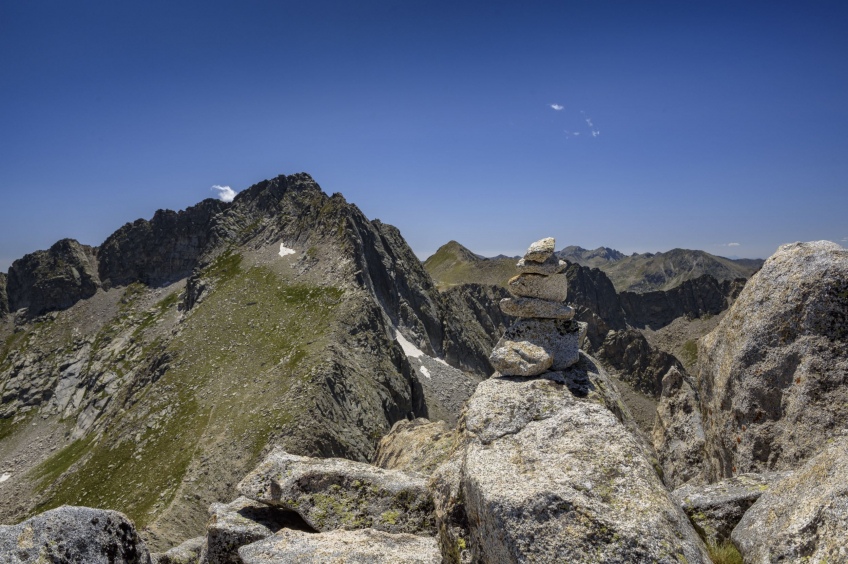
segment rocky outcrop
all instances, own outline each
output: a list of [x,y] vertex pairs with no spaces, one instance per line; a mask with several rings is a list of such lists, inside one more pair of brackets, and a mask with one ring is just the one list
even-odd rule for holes
[[144,542],[139,538],[134,525],[126,516],[118,512],[84,507],[63,506],[43,513],[14,526],[0,526],[0,560],[13,564],[32,562],[83,562],[93,564],[151,564],[151,559]]
[[398,564],[437,564],[441,562],[437,544],[434,538],[407,534],[392,534],[372,529],[349,530],[338,530],[317,534],[286,530],[264,540],[241,548],[239,554],[244,564],[324,564],[329,562],[341,564],[349,563]]
[[157,286],[187,277],[196,266],[210,239],[210,230],[213,220],[228,205],[218,200],[208,199],[182,211],[158,210],[150,221],[142,219],[126,224],[108,237],[98,249],[100,264],[100,277],[106,286],[119,286],[138,281],[148,285]]
[[240,547],[263,539],[284,528],[313,532],[297,513],[266,505],[241,496],[230,504],[216,503],[209,507],[210,518],[204,544],[199,558],[200,564],[242,564],[237,551]]
[[428,534],[434,532],[433,503],[423,476],[378,468],[362,463],[341,459],[315,459],[290,455],[277,448],[265,460],[239,484],[239,491],[245,496],[257,501],[295,511],[315,530],[323,532],[339,529],[372,528],[392,533]]
[[6,288],[7,284],[7,277],[5,273],[0,273],[0,318],[1,318],[9,313],[9,308],[7,292]]
[[443,421],[432,421],[422,418],[418,418],[411,421],[405,420],[397,421],[389,433],[380,440],[374,460],[374,464],[381,468],[419,473],[429,475],[441,464],[445,461],[456,446],[458,438],[455,430]]
[[697,484],[704,482],[704,451],[705,441],[698,394],[694,385],[688,375],[677,367],[673,367],[663,376],[661,397],[657,408],[652,435],[653,443],[662,471],[663,482],[672,489],[688,483]]
[[94,249],[70,239],[64,239],[54,244],[48,251],[37,251],[13,262],[8,273],[6,292],[10,311],[26,308],[29,317],[35,317],[49,311],[68,308],[78,301],[93,296],[101,285],[97,270],[97,260]]
[[200,536],[185,541],[179,545],[170,549],[164,553],[157,553],[151,554],[152,564],[197,564],[200,559],[202,550],[206,544],[206,537]]
[[597,358],[619,374],[621,378],[643,393],[652,397],[659,398],[663,388],[662,380],[664,375],[671,369],[684,370],[679,361],[672,355],[651,346],[643,335],[638,330],[628,329],[617,331],[610,331],[596,353]]
[[791,469],[817,453],[835,431],[844,428],[848,421],[848,252],[832,242],[820,242],[783,245],[748,283],[718,327],[700,340],[697,367],[705,434],[708,477],[712,481],[744,472]]
[[826,441],[824,449],[791,475],[774,483],[744,515],[732,533],[732,538],[747,563],[764,564],[775,562],[848,562],[848,485],[845,480],[848,470],[848,436],[842,435]]
[[685,316],[692,318],[718,314],[726,309],[730,300],[734,299],[745,285],[745,278],[719,281],[710,275],[706,274],[697,278],[685,281],[680,285],[665,291],[654,291],[643,293],[621,292],[619,296],[622,308],[629,324],[635,327],[656,329],[666,326],[675,319]]
[[643,446],[606,405],[612,385],[588,360],[571,370],[582,371],[586,382],[575,395],[569,387],[569,370],[561,374],[566,385],[545,378],[535,379],[494,377],[481,383],[468,405],[463,432],[467,443],[463,456],[460,490],[469,529],[468,534],[473,561],[495,562],[596,562],[600,561],[709,562],[705,547],[681,510],[674,503],[657,476]]
[[769,472],[761,474],[743,474],[708,485],[687,485],[674,490],[672,494],[690,519],[703,539],[709,544],[720,545],[730,540],[731,533],[747,510],[768,490],[772,484],[788,476],[790,472]]

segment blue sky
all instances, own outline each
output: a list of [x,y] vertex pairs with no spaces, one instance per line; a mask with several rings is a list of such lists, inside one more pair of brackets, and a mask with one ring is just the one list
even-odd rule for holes
[[129,2],[8,0],[0,4],[0,271],[15,259],[67,236],[95,246],[121,225],[161,208],[182,209],[214,194],[212,185],[229,185],[236,191],[275,175],[308,171],[328,193],[341,192],[368,216],[397,226],[423,259],[452,238],[485,255],[522,253],[528,243],[544,236],[557,236],[557,245],[610,246],[627,253],[695,247],[726,256],[765,257],[786,241],[824,239],[848,242],[848,4],[842,1],[504,2],[378,1],[348,2]]

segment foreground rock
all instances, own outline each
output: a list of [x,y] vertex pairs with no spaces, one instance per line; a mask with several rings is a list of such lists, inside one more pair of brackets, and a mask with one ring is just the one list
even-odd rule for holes
[[744,474],[712,484],[704,485],[687,485],[677,489],[672,494],[690,519],[703,539],[708,543],[719,545],[730,539],[731,532],[754,502],[776,482],[788,476],[790,472],[770,472],[761,474]]
[[209,508],[210,519],[207,529],[206,541],[200,557],[200,564],[241,563],[237,552],[240,547],[268,537],[283,528],[306,530],[310,530],[297,513],[253,501],[243,496],[228,504],[216,503]]
[[457,432],[442,421],[431,422],[423,418],[418,418],[412,421],[402,420],[393,425],[391,432],[381,439],[373,462],[378,467],[391,470],[401,470],[429,475],[448,458],[458,439]]
[[653,443],[662,471],[663,480],[668,487],[673,489],[685,484],[704,484],[704,448],[705,440],[698,395],[694,385],[684,371],[673,366],[662,379],[662,394],[657,408],[652,435]]
[[372,529],[363,529],[354,531],[340,530],[316,534],[285,530],[262,541],[239,548],[239,554],[244,564],[324,564],[330,562],[335,564],[356,563],[381,564],[439,564],[441,561],[436,540],[432,538],[408,534],[392,534]]
[[289,454],[277,448],[237,486],[242,495],[260,502],[296,511],[313,529],[324,532],[336,529],[356,529],[371,528],[393,533],[434,534],[433,501],[422,475],[378,468],[366,464],[343,459],[316,459]]
[[153,564],[197,564],[201,557],[203,549],[206,545],[206,537],[201,536],[187,540],[179,545],[170,549],[166,553],[151,554]]
[[848,484],[844,478],[848,473],[848,436],[842,436],[830,442],[824,450],[791,475],[773,484],[746,513],[732,533],[732,539],[742,554],[746,563],[797,562],[848,562]]
[[737,473],[790,469],[817,453],[834,432],[848,426],[848,251],[833,243],[822,241],[782,246],[747,284],[717,328],[699,342],[698,366],[709,480],[714,481]]
[[113,511],[80,507],[65,506],[42,513],[15,526],[0,526],[0,561],[11,564],[45,562],[77,562],[89,564],[149,564],[151,559],[144,542],[140,539],[132,522],[123,514]]

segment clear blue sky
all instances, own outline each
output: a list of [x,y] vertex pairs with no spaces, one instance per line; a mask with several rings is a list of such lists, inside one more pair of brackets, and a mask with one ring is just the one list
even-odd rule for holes
[[784,242],[818,239],[848,240],[848,1],[671,1],[445,2],[430,0],[271,2],[162,2],[6,0],[0,4],[0,271],[16,258],[68,236],[96,246],[122,224],[162,208],[181,209],[213,195],[211,185],[227,185],[238,191],[266,177],[306,171],[329,193],[340,191],[369,217],[397,225],[422,259],[453,238],[480,254],[519,254],[535,238],[557,236],[557,245],[610,246],[628,253],[684,247],[743,257],[766,257]]

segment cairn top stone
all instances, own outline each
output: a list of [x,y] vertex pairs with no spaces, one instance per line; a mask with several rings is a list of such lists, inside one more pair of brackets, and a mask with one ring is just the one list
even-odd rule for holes
[[548,237],[532,243],[523,257],[525,261],[544,263],[553,253],[555,249],[555,239],[552,237]]

